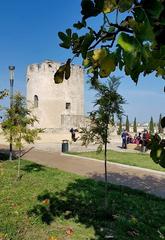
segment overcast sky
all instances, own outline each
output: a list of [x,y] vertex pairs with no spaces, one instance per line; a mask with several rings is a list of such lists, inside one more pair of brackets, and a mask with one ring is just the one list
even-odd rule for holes
[[[25,78],[27,65],[34,63],[39,63],[47,59],[63,62],[69,57],[70,52],[59,47],[58,31],[63,31],[67,28],[72,26],[74,22],[80,20],[80,0],[25,0],[7,0],[1,1],[0,8],[0,89],[9,88],[9,76],[8,65],[16,65],[14,88],[25,94],[26,90]],[[163,92],[165,81],[160,78],[157,78],[152,74],[146,77],[140,77],[137,87],[130,78],[124,76],[124,73],[117,71],[114,75],[122,77],[119,92],[124,96],[127,101],[127,103],[124,108],[131,122],[136,117],[138,121],[145,122],[149,121],[151,116],[153,116],[154,120],[158,121],[160,113],[165,114],[165,95]],[[89,87],[85,82],[85,113],[92,109],[94,98],[94,93],[89,88]],[[76,63],[80,64],[81,60],[76,60]],[[5,102],[7,105],[7,98]]]

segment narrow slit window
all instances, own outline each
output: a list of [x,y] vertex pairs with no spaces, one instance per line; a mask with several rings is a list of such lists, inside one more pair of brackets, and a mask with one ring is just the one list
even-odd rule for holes
[[38,108],[38,101],[39,103],[38,96],[36,95],[34,95],[34,107],[37,108]]
[[66,105],[66,109],[71,109],[71,103],[67,102]]

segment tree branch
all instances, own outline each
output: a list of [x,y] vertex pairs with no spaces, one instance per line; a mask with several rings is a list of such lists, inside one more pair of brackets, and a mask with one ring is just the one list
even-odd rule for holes
[[88,49],[89,50],[93,49],[94,48],[101,42],[105,39],[107,38],[111,38],[113,37],[112,41],[111,39],[112,42],[110,46],[111,48],[113,45],[115,40],[118,33],[122,31],[130,33],[132,33],[134,32],[126,27],[122,26],[121,26],[117,24],[110,23],[110,25],[118,29],[119,30],[117,30],[114,32],[103,32],[107,34],[101,37],[100,38],[95,44]]
[[107,31],[106,35],[102,36],[95,44],[88,49],[89,50],[90,50],[96,47],[99,43],[103,41],[104,39],[113,37],[114,38],[110,41],[114,42],[116,38],[116,34],[117,35],[119,31],[117,30],[116,32],[108,33]]
[[125,32],[132,33],[134,32],[130,29],[126,27],[116,24],[110,23],[110,25],[116,28],[118,28],[119,31],[124,31]]

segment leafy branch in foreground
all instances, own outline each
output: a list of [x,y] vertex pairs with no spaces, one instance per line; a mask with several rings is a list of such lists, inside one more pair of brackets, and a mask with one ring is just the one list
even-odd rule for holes
[[95,104],[96,110],[92,111],[89,116],[90,122],[89,126],[86,128],[82,128],[81,131],[81,135],[82,145],[88,146],[87,145],[91,142],[97,143],[99,144],[98,151],[102,151],[103,147],[104,148],[104,152],[105,174],[105,211],[106,213],[108,209],[107,188],[108,179],[107,170],[107,146],[110,133],[109,128],[110,124],[114,126],[114,116],[115,116],[120,119],[121,119],[121,115],[123,114],[123,110],[122,106],[125,102],[124,98],[117,92],[120,83],[119,78],[111,77],[113,78],[106,80],[108,81],[104,84],[100,84],[100,82],[95,89],[97,92]]
[[[70,49],[73,55],[72,59],[68,59],[66,63],[61,66],[54,76],[55,83],[62,83],[65,77],[66,81],[70,75],[70,64],[75,57],[81,57],[83,65],[90,78],[91,84],[96,87],[100,78],[106,78],[112,74],[116,70],[123,70],[137,85],[140,74],[146,75],[153,73],[165,79],[165,17],[165,0],[85,0],[81,0],[81,12],[82,18],[77,22],[73,24],[73,29],[69,28],[64,32],[59,32],[58,35],[61,41],[60,46],[66,49]],[[161,126],[164,127],[165,117],[162,117]],[[92,20],[96,20],[94,25]]]
[[162,167],[165,168],[165,139],[163,139],[162,134],[163,134],[163,130],[165,127],[165,117],[161,118],[160,116],[160,123],[159,123],[161,126],[161,133],[159,134],[155,133],[157,134],[151,136],[151,141],[149,142],[149,146],[148,146],[151,150],[150,155],[154,162],[158,164]]
[[32,128],[33,124],[38,121],[36,117],[31,114],[31,110],[27,108],[26,102],[26,98],[19,93],[16,93],[13,98],[13,103],[11,108],[7,109],[6,108],[6,113],[4,119],[2,123],[2,129],[6,138],[9,143],[10,141],[10,136],[12,133],[12,140],[16,147],[19,151],[18,172],[18,178],[20,178],[20,162],[21,152],[25,142],[29,144],[34,142],[37,139],[39,139],[37,134],[44,131],[41,129],[36,129]]
[[165,168],[165,139],[163,139],[159,136],[161,135],[156,134],[152,136],[151,137],[151,141],[149,142],[149,146],[148,146],[151,150],[150,155],[153,160],[155,163],[160,165],[161,167]]
[[[74,30],[69,28],[64,32],[59,32],[58,35],[61,41],[60,46],[66,49],[71,49],[73,56],[72,60],[67,61],[54,76],[55,83],[63,82],[64,72],[69,76],[69,70],[71,61],[76,57],[82,56],[83,64],[91,78],[91,82],[97,78],[106,78],[117,69],[124,70],[125,74],[131,77],[133,81],[137,83],[140,74],[146,75],[155,72],[157,76],[165,77],[165,43],[164,39],[165,31],[165,21],[164,17],[165,13],[165,9],[164,0],[138,0],[88,0],[81,0],[81,11],[82,19],[73,25]],[[93,21],[94,18],[99,23],[94,26]]]

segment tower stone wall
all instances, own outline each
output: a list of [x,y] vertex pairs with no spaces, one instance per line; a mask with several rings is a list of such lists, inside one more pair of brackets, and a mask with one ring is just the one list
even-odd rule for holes
[[[28,105],[33,107],[33,112],[40,122],[34,126],[49,129],[57,129],[75,127],[80,127],[79,124],[83,124],[84,118],[84,73],[82,67],[77,65],[71,65],[71,77],[67,80],[64,79],[63,83],[59,84],[54,84],[54,74],[57,70],[61,64],[53,61],[45,61],[40,64],[32,64],[28,66],[27,71],[27,99]],[[72,125],[75,124],[75,126]]]

